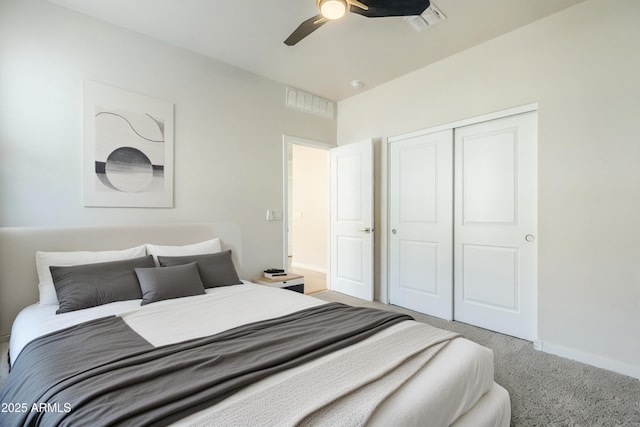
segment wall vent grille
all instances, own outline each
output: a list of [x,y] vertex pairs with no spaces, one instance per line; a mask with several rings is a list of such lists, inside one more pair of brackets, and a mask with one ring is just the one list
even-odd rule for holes
[[333,120],[335,116],[335,103],[317,96],[291,87],[287,87],[286,92],[285,105],[289,108],[312,114],[329,119]]

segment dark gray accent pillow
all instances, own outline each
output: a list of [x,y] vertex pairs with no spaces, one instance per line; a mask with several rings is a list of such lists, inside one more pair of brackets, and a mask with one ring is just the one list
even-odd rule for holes
[[233,263],[230,250],[220,252],[211,254],[174,257],[162,256],[158,256],[159,264],[164,267],[186,264],[187,263],[196,262],[205,288],[209,288],[233,285],[242,284]]
[[160,267],[150,268],[136,268],[135,271],[139,281],[142,294],[142,300],[141,305],[145,305],[151,303],[163,300],[198,295],[205,294],[204,286],[200,277],[196,263],[194,262],[187,264],[164,268]]
[[55,312],[58,314],[101,305],[117,301],[140,299],[142,296],[134,268],[155,267],[153,257],[149,256],[116,261],[70,266],[51,266],[50,269],[59,302],[59,309]]

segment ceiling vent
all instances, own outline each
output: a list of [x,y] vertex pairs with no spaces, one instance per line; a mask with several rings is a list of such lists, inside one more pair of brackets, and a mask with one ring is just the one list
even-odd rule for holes
[[335,103],[303,91],[290,87],[286,87],[286,97],[285,101],[286,107],[315,115],[333,120],[335,115]]
[[446,16],[432,3],[421,15],[415,16],[410,16],[403,18],[411,27],[414,31],[419,32],[423,31],[445,20]]

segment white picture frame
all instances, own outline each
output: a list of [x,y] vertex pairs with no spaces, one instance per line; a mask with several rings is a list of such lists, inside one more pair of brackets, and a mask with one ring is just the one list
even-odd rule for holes
[[124,207],[173,208],[174,130],[174,105],[169,102],[91,81],[85,81],[83,91],[83,204],[87,207]]

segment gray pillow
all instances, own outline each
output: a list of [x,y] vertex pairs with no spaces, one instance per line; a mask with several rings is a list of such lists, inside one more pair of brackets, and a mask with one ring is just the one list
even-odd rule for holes
[[160,267],[150,268],[136,268],[135,271],[139,281],[142,294],[142,300],[141,305],[145,305],[151,303],[163,300],[198,295],[205,294],[204,286],[200,277],[196,263],[195,262],[187,264],[164,268]]
[[241,284],[243,283],[239,278],[231,257],[231,250],[210,254],[174,257],[162,256],[158,256],[159,264],[164,267],[169,266],[181,265],[187,263],[196,262],[205,288],[209,288]]
[[134,268],[154,267],[153,257],[149,255],[144,257],[115,261],[72,266],[51,266],[50,269],[59,302],[59,309],[55,312],[58,314],[101,305],[117,301],[140,299],[142,296]]

